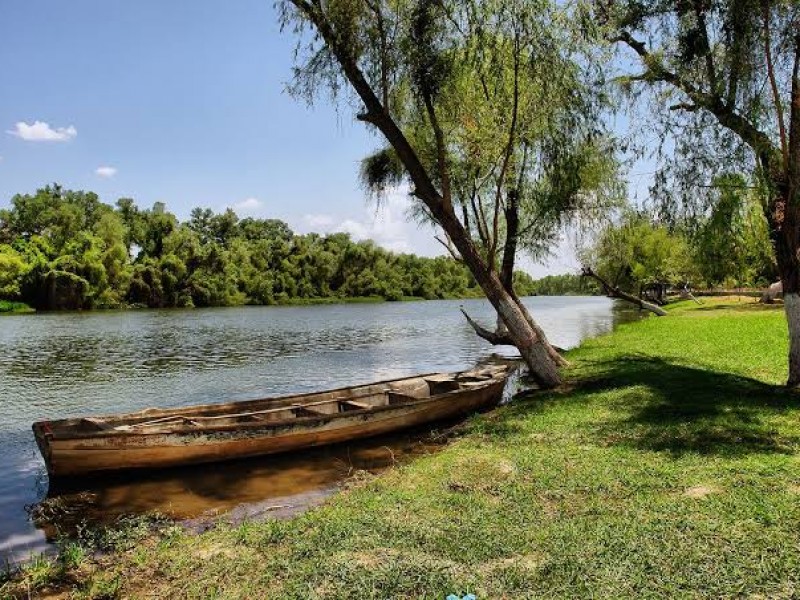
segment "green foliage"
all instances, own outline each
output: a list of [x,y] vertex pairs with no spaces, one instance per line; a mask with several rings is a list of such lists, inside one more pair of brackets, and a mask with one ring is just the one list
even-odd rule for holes
[[715,178],[703,200],[706,210],[689,218],[676,219],[666,223],[644,212],[627,211],[618,222],[607,225],[600,233],[590,249],[582,251],[581,260],[607,281],[629,292],[637,292],[641,286],[652,283],[680,285],[687,283],[698,288],[720,287],[730,289],[741,287],[764,287],[776,279],[777,271],[767,221],[763,214],[763,190],[750,185],[746,178],[738,174],[725,174]]
[[586,295],[584,296],[599,295],[601,292],[595,280],[576,274],[560,274],[558,275],[549,275],[537,280],[531,282],[530,287],[525,288],[529,290],[529,295],[555,296],[572,295]]
[[[614,40],[625,58],[611,64],[633,99],[646,101],[639,106],[647,113],[635,121],[641,151],[652,154],[652,140],[661,140],[662,149],[672,145],[668,152],[656,153],[664,159],[655,186],[662,216],[669,218],[683,213],[690,215],[703,211],[701,188],[722,170],[738,169],[757,173],[772,189],[772,198],[763,205],[766,218],[784,213],[773,209],[787,178],[792,179],[790,164],[797,163],[798,150],[787,141],[792,127],[792,90],[798,67],[797,36],[800,15],[796,0],[725,0],[686,2],[627,0],[599,0],[593,3],[595,21],[605,28],[607,39]],[[656,131],[644,132],[652,126]]]
[[765,286],[774,281],[777,276],[774,256],[769,235],[768,225],[763,213],[760,201],[754,190],[748,188],[746,180],[741,175],[726,175],[714,179],[714,197],[711,201],[712,208],[708,217],[700,220],[691,238],[698,266],[704,279],[709,285],[730,288],[741,286]]
[[12,247],[3,243],[0,247],[0,298],[15,298],[19,296],[20,292],[20,282],[30,269],[30,266],[19,252]]
[[668,230],[665,226],[654,223],[645,215],[633,212],[626,213],[619,224],[611,224],[603,230],[594,245],[583,258],[583,263],[593,265],[594,271],[610,283],[634,294],[643,286],[651,283],[686,284],[699,284],[701,279],[688,241],[685,236]]
[[24,303],[4,300],[0,300],[0,313],[8,313],[12,314],[17,313],[23,313],[36,312],[31,307]]
[[[582,27],[580,5],[549,0],[522,2],[515,0],[397,0],[313,2],[279,0],[283,26],[298,33],[315,28],[315,35],[298,35],[297,67],[290,91],[310,102],[324,90],[340,96],[348,77],[367,107],[358,116],[381,130],[388,144],[363,160],[360,176],[366,190],[378,196],[403,182],[413,189],[411,215],[421,221],[443,225],[437,205],[450,206],[461,227],[449,224],[447,233],[452,242],[469,236],[489,269],[497,266],[504,284],[509,285],[514,259],[520,250],[540,260],[552,250],[567,225],[602,214],[618,201],[617,164],[600,117],[610,100],[599,88],[592,39],[596,28]],[[385,124],[388,119],[403,133],[403,143]],[[367,86],[381,107],[363,95]]]
[[48,310],[132,306],[159,307],[195,307],[252,304],[302,303],[363,297],[397,301],[410,296],[427,299],[478,296],[477,284],[463,265],[447,257],[427,258],[389,252],[369,241],[355,242],[345,233],[295,235],[285,222],[273,219],[239,219],[231,209],[219,215],[207,209],[194,209],[188,222],[182,223],[160,203],[141,211],[131,199],[120,199],[115,208],[101,203],[94,194],[68,191],[53,185],[30,195],[15,195],[11,208],[0,212],[0,298],[24,302],[35,308]]

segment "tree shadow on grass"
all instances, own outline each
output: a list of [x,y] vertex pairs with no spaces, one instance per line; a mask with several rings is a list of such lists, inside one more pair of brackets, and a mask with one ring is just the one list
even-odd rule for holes
[[573,389],[576,394],[611,393],[610,401],[619,417],[603,422],[596,431],[603,443],[628,445],[642,449],[670,452],[674,454],[693,453],[739,456],[754,453],[794,454],[800,447],[800,424],[795,424],[793,419],[780,420],[800,408],[800,394],[779,386],[770,385],[747,377],[684,366],[656,358],[641,356],[627,356],[596,365],[600,370],[599,376],[578,382]]

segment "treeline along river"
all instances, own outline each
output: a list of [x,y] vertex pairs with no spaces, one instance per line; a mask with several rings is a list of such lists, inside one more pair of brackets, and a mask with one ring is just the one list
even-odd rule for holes
[[[248,307],[190,310],[107,311],[0,316],[0,486],[0,559],[14,560],[46,546],[44,533],[34,526],[24,508],[42,499],[47,492],[47,477],[29,427],[36,420],[132,411],[155,406],[174,406],[235,400],[324,389],[424,372],[464,369],[497,350],[478,340],[457,309],[462,303],[474,317],[493,324],[492,308],[484,300],[444,301],[293,307]],[[208,510],[227,510],[239,504],[309,492],[316,484],[331,483],[330,468],[266,457],[250,461],[237,469],[205,466],[171,474],[152,485],[100,482],[95,507],[114,514],[157,508],[181,516],[193,516]],[[584,339],[611,330],[616,323],[637,317],[603,297],[534,297],[525,301],[555,344],[571,348]],[[314,455],[303,460],[324,462],[326,456]]]

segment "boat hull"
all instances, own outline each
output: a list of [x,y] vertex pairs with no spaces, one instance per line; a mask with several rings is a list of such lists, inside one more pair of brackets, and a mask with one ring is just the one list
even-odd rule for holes
[[458,418],[495,405],[500,401],[505,382],[503,377],[477,388],[428,398],[408,404],[394,405],[328,417],[308,417],[277,425],[267,425],[227,430],[167,432],[144,435],[137,434],[59,439],[48,434],[46,423],[35,423],[33,429],[49,473],[53,477],[84,475],[96,472],[138,469],[153,469],[183,465],[215,462],[240,458],[274,454],[374,436],[439,421]]

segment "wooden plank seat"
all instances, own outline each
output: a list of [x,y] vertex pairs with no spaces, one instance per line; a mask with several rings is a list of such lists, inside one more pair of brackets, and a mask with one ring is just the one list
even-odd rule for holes
[[390,405],[395,405],[410,402],[417,401],[421,399],[411,395],[396,391],[390,389],[387,393]]
[[433,377],[425,379],[429,386],[431,395],[436,395],[460,389],[459,388],[459,382],[451,377]]
[[88,426],[88,428],[99,430],[109,430],[114,428],[98,418],[86,417],[81,419],[81,425]]
[[457,381],[461,382],[470,381],[487,381],[493,377],[489,374],[471,374],[469,375],[464,375],[457,377]]
[[362,410],[369,409],[373,408],[373,405],[366,403],[353,400],[339,400],[338,403],[340,408],[340,412],[347,412],[355,410]]
[[319,406],[311,405],[301,406],[292,407],[292,410],[297,417],[320,416],[325,416],[332,414],[328,411],[324,410]]

